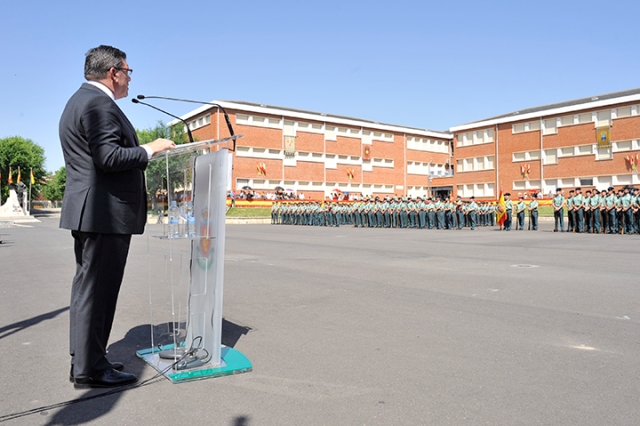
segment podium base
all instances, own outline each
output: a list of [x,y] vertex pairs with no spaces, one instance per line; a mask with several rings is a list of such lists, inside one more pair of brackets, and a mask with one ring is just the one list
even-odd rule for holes
[[[215,365],[211,362],[202,365],[198,367],[184,370],[177,370],[172,368],[162,374],[174,383],[178,383],[243,373],[252,371],[252,364],[242,353],[232,348],[226,346],[222,346],[221,351],[221,361],[220,365]],[[174,345],[168,345],[161,348],[150,348],[137,351],[136,355],[156,370],[161,373],[173,364],[175,360],[160,357],[160,352],[172,350]]]

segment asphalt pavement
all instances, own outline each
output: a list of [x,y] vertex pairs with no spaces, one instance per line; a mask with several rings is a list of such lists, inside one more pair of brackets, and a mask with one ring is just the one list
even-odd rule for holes
[[[56,217],[41,217],[40,222],[0,230],[0,346],[2,387],[0,417],[17,414],[7,425],[310,425],[640,425],[640,287],[639,272],[640,236],[554,233],[551,222],[542,222],[540,231],[499,231],[494,228],[440,230],[328,228],[278,225],[227,225],[223,341],[243,353],[253,362],[253,372],[175,385],[163,377],[137,388],[100,397],[106,390],[75,390],[68,380],[68,305],[74,266],[71,232],[59,229]],[[147,254],[151,239],[137,235],[133,240],[109,348],[109,359],[125,363],[125,370],[147,380],[156,372],[135,356],[135,350],[150,346],[149,290],[164,268],[149,265]],[[89,396],[95,398],[67,404]]]

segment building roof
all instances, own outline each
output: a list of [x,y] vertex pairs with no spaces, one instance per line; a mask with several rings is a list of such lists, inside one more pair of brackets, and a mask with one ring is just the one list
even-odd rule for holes
[[636,101],[640,100],[640,88],[611,93],[573,100],[524,109],[456,126],[450,128],[451,132],[510,122],[520,121],[533,118],[538,118],[551,115],[568,113],[581,110],[602,107],[609,105]]
[[[273,115],[280,115],[288,117],[325,122],[339,125],[365,127],[376,129],[393,131],[447,139],[452,139],[453,135],[446,131],[439,131],[379,122],[370,120],[339,115],[293,108],[276,106],[244,101],[224,100],[226,101],[213,101],[210,103],[216,103],[227,109]],[[210,105],[205,105],[182,116],[182,120],[188,120],[212,108],[214,108]],[[177,124],[176,120],[169,123],[170,125]]]

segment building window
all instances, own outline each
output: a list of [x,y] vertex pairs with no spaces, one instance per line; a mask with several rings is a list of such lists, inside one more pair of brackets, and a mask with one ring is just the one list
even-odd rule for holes
[[567,115],[569,116],[565,116],[561,117],[560,122],[561,120],[561,126],[566,126],[573,125],[574,123],[574,115]]
[[557,121],[554,117],[554,119],[545,120],[544,123],[544,130],[543,135],[557,134]]
[[581,186],[592,186],[593,184],[593,178],[580,178],[579,181]]
[[618,142],[614,142],[612,145],[615,152],[628,151],[632,150],[632,141],[620,141]]
[[630,117],[631,115],[631,109],[633,109],[629,106],[630,107],[626,107],[618,108],[616,111],[616,118],[621,118]]
[[597,120],[596,127],[610,126],[611,122],[611,110],[608,110],[604,111],[599,111],[597,114]]
[[581,124],[589,123],[593,122],[591,113],[583,113],[578,116],[578,123]]
[[558,160],[557,149],[551,149],[549,150],[545,150],[545,159],[544,164],[557,164]]
[[578,154],[576,155],[588,155],[593,153],[592,145],[582,145],[577,147],[578,151]]
[[526,154],[527,153],[523,152],[512,153],[512,160],[513,162],[524,161],[526,160]]
[[573,156],[574,154],[574,147],[565,147],[560,149],[560,157],[564,157]]
[[612,159],[612,149],[610,148],[605,148],[601,149],[597,149],[596,154],[596,159],[597,161],[602,160],[608,160]]

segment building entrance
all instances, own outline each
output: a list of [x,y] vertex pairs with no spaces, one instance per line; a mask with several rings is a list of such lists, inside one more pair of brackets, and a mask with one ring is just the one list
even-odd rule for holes
[[434,187],[431,189],[432,197],[435,198],[439,198],[444,199],[451,196],[453,189],[453,187]]

